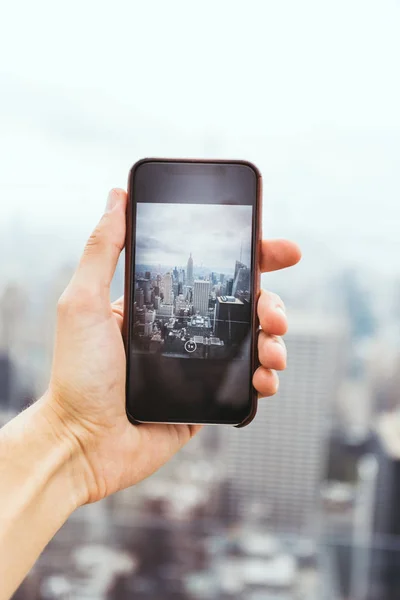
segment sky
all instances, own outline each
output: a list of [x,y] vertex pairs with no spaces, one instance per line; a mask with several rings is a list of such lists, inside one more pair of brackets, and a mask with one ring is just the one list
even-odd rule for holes
[[136,259],[137,264],[158,264],[182,267],[186,267],[191,252],[194,265],[212,269],[225,269],[231,273],[234,269],[236,260],[242,259],[243,263],[250,267],[252,206],[219,205],[137,203],[137,230]]
[[252,159],[264,174],[264,235],[296,238],[303,246],[312,261],[315,245],[324,246],[327,254],[341,261],[399,272],[400,179],[398,175],[400,155],[400,82],[398,71],[400,55],[400,4],[398,0],[301,0],[268,0],[187,2],[182,0],[144,2],[117,0],[113,3],[71,0],[67,5],[41,0],[6,3],[0,24],[0,238],[24,226],[37,237],[51,234],[65,241],[65,248],[81,246],[101,215],[109,187],[126,185],[129,168],[137,159],[148,156],[225,157]]

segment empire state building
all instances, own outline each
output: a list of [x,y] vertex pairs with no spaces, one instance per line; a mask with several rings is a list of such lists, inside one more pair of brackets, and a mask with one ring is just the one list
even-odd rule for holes
[[190,254],[187,265],[187,285],[193,286],[193,260],[191,252]]

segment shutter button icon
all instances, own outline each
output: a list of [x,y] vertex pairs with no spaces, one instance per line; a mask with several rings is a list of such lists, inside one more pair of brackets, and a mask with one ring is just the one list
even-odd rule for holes
[[186,351],[189,353],[190,353],[194,352],[197,348],[197,344],[195,343],[193,339],[189,339],[191,340],[186,341],[185,346],[184,345]]

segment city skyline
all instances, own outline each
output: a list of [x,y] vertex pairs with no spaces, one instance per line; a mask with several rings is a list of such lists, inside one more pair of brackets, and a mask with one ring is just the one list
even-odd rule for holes
[[249,303],[251,296],[251,275],[249,267],[236,259],[233,278],[223,273],[212,272],[208,278],[196,277],[193,272],[193,260],[190,252],[186,269],[170,269],[162,273],[147,271],[135,274],[134,316],[133,337],[135,341],[135,351],[155,353],[178,357],[209,358],[228,358],[233,353],[242,352],[241,346],[247,334],[250,323]]

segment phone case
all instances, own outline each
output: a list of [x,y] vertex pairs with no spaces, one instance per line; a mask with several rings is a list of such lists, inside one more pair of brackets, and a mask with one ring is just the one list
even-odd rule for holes
[[[136,162],[131,169],[128,180],[128,192],[126,240],[132,240],[133,228],[130,206],[130,193],[131,183],[138,167],[142,164],[148,162],[192,163],[237,164],[249,166],[257,175],[256,200],[256,225],[253,232],[255,243],[255,267],[254,288],[252,298],[252,312],[253,316],[251,362],[253,374],[259,365],[257,348],[259,328],[259,321],[257,313],[257,304],[260,293],[260,283],[261,271],[260,267],[262,236],[262,177],[260,171],[253,163],[244,160],[210,159],[200,159],[162,158],[145,158]],[[129,307],[132,295],[132,289],[131,244],[127,243],[125,247],[125,274],[124,315],[122,331],[126,354],[128,357],[130,340],[128,333],[130,329],[129,318],[130,314]],[[258,400],[257,391],[252,386],[252,409],[249,415],[240,423],[234,427],[241,428],[249,424],[254,418],[257,412]],[[141,423],[135,420],[127,411],[127,416],[133,424],[140,425]]]

